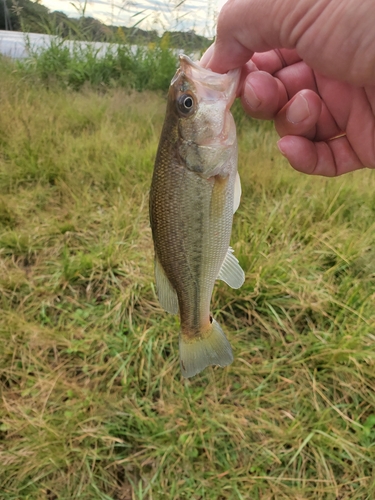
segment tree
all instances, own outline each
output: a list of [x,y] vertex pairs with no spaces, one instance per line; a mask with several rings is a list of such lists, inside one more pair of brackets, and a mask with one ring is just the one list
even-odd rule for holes
[[6,21],[6,11],[8,12],[11,26],[14,31],[21,31],[25,30],[30,32],[43,33],[43,25],[48,21],[49,12],[47,8],[39,3],[28,0],[0,0],[4,8],[0,8],[0,29],[4,30],[8,27],[8,23]]

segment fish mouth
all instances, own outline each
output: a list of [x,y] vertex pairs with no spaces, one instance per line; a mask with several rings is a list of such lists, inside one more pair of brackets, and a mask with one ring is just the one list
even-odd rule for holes
[[228,108],[230,108],[236,98],[237,88],[239,84],[241,72],[240,67],[232,70],[225,74],[216,73],[209,69],[203,67],[186,55],[182,54],[179,57],[180,63],[180,67],[171,83],[171,86],[178,77],[183,72],[189,79],[213,90],[221,92],[224,94],[228,104]]

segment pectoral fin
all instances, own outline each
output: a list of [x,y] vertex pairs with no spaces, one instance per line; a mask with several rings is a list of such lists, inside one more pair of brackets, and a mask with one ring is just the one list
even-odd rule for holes
[[242,190],[241,187],[241,183],[239,175],[239,174],[237,171],[234,187],[234,200],[233,213],[235,213],[239,207]]
[[244,272],[240,266],[238,260],[233,254],[233,248],[229,247],[225,258],[217,278],[225,282],[232,288],[236,289],[241,287],[244,282],[245,278]]
[[157,291],[158,299],[161,305],[168,313],[173,314],[178,314],[179,310],[178,301],[176,292],[172,286],[163,269],[157,257],[155,257],[155,271],[156,287]]

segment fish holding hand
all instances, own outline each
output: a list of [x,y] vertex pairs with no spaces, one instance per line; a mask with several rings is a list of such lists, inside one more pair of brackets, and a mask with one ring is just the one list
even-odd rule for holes
[[232,349],[223,331],[210,312],[210,305],[215,279],[221,279],[233,288],[240,288],[244,281],[244,274],[229,245],[234,213],[239,205],[241,190],[237,169],[237,145],[235,124],[229,109],[235,100],[240,74],[239,68],[223,75],[203,68],[183,54],[180,58],[180,66],[170,84],[166,115],[156,158],[150,194],[150,219],[155,251],[155,275],[158,298],[163,308],[169,313],[180,314],[181,328],[179,347],[181,369],[183,377],[191,377],[210,365],[226,366],[233,361]]

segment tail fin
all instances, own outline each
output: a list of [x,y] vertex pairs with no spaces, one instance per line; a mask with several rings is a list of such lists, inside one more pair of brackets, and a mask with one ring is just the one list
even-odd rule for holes
[[180,360],[182,375],[188,379],[200,372],[209,365],[218,365],[223,367],[233,362],[233,356],[231,346],[219,324],[213,319],[209,335],[203,339],[198,339],[192,342],[186,342],[180,334]]

